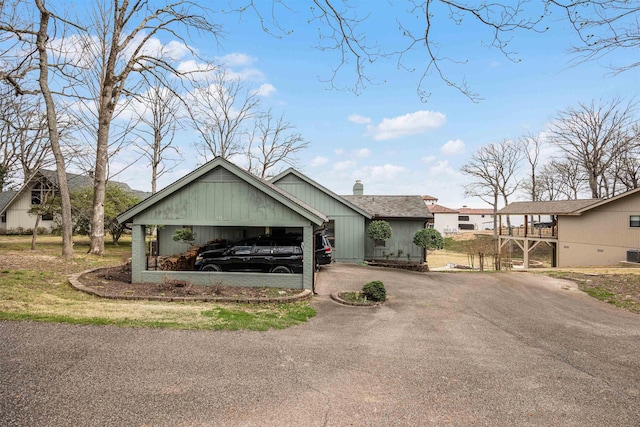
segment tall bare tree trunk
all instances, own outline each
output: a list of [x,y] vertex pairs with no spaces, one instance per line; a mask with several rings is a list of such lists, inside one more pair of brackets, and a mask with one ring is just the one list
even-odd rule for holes
[[39,84],[45,101],[48,131],[52,150],[55,158],[59,189],[61,198],[62,216],[62,256],[66,259],[71,259],[73,255],[72,226],[71,217],[71,206],[68,187],[64,157],[60,148],[55,105],[48,83],[48,57],[46,43],[48,39],[48,25],[50,14],[44,4],[44,0],[35,0],[36,5],[40,13],[40,23],[37,35],[36,43],[39,55]]

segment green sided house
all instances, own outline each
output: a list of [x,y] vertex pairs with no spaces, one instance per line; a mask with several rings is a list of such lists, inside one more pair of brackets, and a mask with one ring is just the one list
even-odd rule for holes
[[[314,269],[314,234],[322,232],[328,236],[333,248],[333,260],[341,262],[357,263],[392,253],[402,260],[423,261],[422,249],[413,244],[413,236],[433,217],[420,196],[363,196],[363,185],[358,181],[354,187],[355,195],[341,197],[294,169],[289,169],[268,181],[260,179],[221,158],[216,158],[120,215],[118,221],[132,226],[132,282],[161,282],[167,278],[185,280],[200,284],[222,283],[226,285],[261,286],[313,289]],[[179,271],[157,270],[159,264],[148,261],[145,242],[146,230],[156,226],[158,231],[154,256],[169,257],[186,252],[190,245],[172,240],[175,230],[188,227],[196,233],[196,246],[223,239],[231,243],[265,234],[278,235],[294,234],[303,236],[303,274],[286,274],[204,271]],[[370,221],[378,219],[388,220],[392,228],[393,237],[378,247],[365,233]]]
[[[328,220],[324,214],[272,184],[256,177],[221,158],[216,158],[160,191],[117,217],[119,222],[132,225],[132,283],[149,282],[159,283],[167,279],[178,279],[200,284],[222,283],[226,285],[265,286],[307,289],[313,289],[314,268],[313,253],[315,231],[324,227]],[[158,227],[157,254],[168,256],[186,251],[189,245],[172,241],[172,235],[177,228],[191,227],[197,234],[197,245],[218,238],[234,241],[259,235],[277,232],[301,234],[303,239],[303,274],[239,273],[187,271],[158,271],[148,268],[146,237],[146,228]]]
[[365,252],[364,243],[366,239],[365,228],[365,223],[372,218],[371,214],[357,205],[336,194],[293,168],[289,168],[269,181],[276,186],[319,211],[324,213],[328,219],[325,231],[333,248],[333,260],[340,262],[362,263],[365,258]]
[[[353,187],[353,195],[337,195],[294,169],[290,168],[272,179],[271,182],[307,204],[324,213],[329,220],[326,231],[334,248],[335,261],[359,263],[366,259],[380,258],[387,254],[404,261],[408,260],[416,262],[424,261],[422,249],[413,244],[413,238],[416,232],[425,227],[427,222],[433,218],[421,196],[368,195],[364,195],[364,185],[358,180]],[[383,242],[375,242],[366,236],[366,230],[372,220],[385,220],[391,225],[393,238]]]

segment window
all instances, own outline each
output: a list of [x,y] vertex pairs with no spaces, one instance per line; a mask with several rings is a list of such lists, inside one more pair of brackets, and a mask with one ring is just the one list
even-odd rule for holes
[[630,215],[629,226],[632,227],[640,227],[640,215]]
[[46,183],[41,181],[36,183],[32,189],[31,194],[31,205],[40,205],[44,202],[46,202],[48,196],[52,194],[52,188]]
[[469,216],[467,215],[460,215],[462,216],[458,216],[458,221],[469,221]]
[[475,225],[473,224],[459,224],[459,229],[464,230],[475,230]]
[[382,248],[386,247],[386,242],[385,240],[375,239],[374,242],[374,247],[378,248]]
[[0,216],[0,220],[2,223],[6,223],[7,221],[6,212],[4,213]]

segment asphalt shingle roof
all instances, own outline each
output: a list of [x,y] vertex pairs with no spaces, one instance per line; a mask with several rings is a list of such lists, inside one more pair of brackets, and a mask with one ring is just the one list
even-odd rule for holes
[[342,196],[342,197],[376,217],[385,218],[409,218],[426,219],[434,217],[427,208],[421,196],[365,195],[360,196],[350,195]]
[[0,192],[0,211],[3,211],[8,203],[11,201],[17,192],[18,191],[3,191],[5,192]]
[[601,199],[583,199],[579,200],[549,201],[523,202],[513,202],[497,212],[498,214],[505,215],[505,214],[516,215],[536,214],[543,215],[569,215],[574,214],[587,207],[603,200]]
[[426,206],[429,211],[433,214],[434,213],[458,213],[458,210],[453,209],[440,205],[433,203],[435,204],[427,204]]

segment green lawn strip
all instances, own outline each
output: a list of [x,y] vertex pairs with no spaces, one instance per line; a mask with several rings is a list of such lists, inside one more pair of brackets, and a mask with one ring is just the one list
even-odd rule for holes
[[[132,301],[99,298],[73,289],[67,281],[67,275],[59,271],[47,271],[47,262],[20,269],[5,266],[0,272],[0,320],[23,320],[93,325],[108,325],[129,327],[218,330],[254,330],[283,329],[306,321],[317,314],[308,302],[285,304],[236,304],[193,302],[161,302],[140,300]],[[78,272],[94,267],[119,265],[130,253],[130,242],[125,241],[118,246],[105,244],[106,253],[104,257],[97,257],[86,254],[83,246],[89,244],[82,239],[74,246],[75,254],[67,270]],[[9,239],[0,237],[0,245],[3,249],[28,258],[33,253],[27,250],[29,237],[11,235]],[[38,246],[37,254],[58,257],[60,249],[59,238],[46,236]],[[50,262],[65,263],[58,258]],[[24,248],[24,252],[17,252]]]
[[42,322],[63,323],[79,325],[92,325],[143,328],[163,328],[189,330],[241,330],[264,331],[271,329],[282,329],[305,322],[316,314],[315,310],[306,303],[282,304],[274,308],[256,310],[253,305],[243,307],[239,305],[234,310],[226,307],[217,307],[212,309],[202,310],[190,317],[181,316],[176,319],[154,319],[128,318],[125,311],[123,318],[94,317],[83,317],[77,314],[35,313],[27,310],[21,311],[8,311],[0,310],[0,320],[29,321]]

